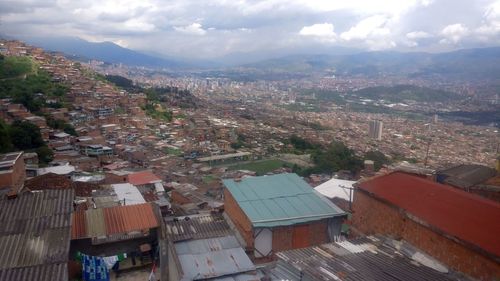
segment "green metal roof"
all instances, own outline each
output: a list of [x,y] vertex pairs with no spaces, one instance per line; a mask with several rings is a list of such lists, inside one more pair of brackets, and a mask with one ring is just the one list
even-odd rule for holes
[[223,181],[225,186],[235,199],[252,223],[254,227],[271,227],[291,225],[344,215],[345,213],[330,201],[317,192],[296,174],[279,174],[277,175],[245,178],[238,182],[231,179]]

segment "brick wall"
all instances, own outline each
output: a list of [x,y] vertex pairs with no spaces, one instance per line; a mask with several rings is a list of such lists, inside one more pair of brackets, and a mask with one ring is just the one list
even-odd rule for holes
[[500,266],[496,262],[480,253],[469,248],[432,230],[428,227],[416,222],[408,217],[406,213],[377,199],[372,197],[363,191],[356,190],[354,194],[352,225],[358,230],[366,235],[375,234],[380,234],[392,236],[396,239],[403,239],[455,270],[466,274],[480,280],[500,280]]
[[229,216],[243,238],[247,244],[247,248],[253,248],[254,244],[253,233],[252,225],[249,219],[245,214],[229,191],[224,187],[224,210]]
[[285,250],[292,249],[293,235],[293,229],[290,225],[286,227],[277,227],[272,229],[273,233],[272,238],[272,248],[274,253]]
[[171,195],[172,202],[178,204],[187,204],[192,202],[187,198],[175,190],[172,190]]
[[24,183],[24,181],[26,177],[25,165],[24,160],[22,154],[17,160],[14,165],[11,171],[13,172],[4,172],[0,174],[0,189],[10,188],[14,187],[16,188],[20,188]]
[[[282,227],[276,227],[272,229],[273,233],[273,237],[272,244],[273,252],[276,252],[293,249],[294,248],[293,243],[294,227],[298,226],[284,226]],[[308,228],[307,237],[300,239],[306,239],[309,246],[313,246],[322,244],[330,242],[329,239],[327,229],[327,220],[320,221],[314,222],[307,224]]]
[[328,234],[328,227],[327,220],[324,220],[316,222],[310,224],[309,227],[309,243],[312,247],[314,245],[318,245],[330,242]]

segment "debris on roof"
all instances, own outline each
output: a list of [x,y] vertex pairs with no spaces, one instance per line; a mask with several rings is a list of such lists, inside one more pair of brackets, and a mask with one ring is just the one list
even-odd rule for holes
[[165,236],[174,242],[191,239],[198,239],[218,237],[233,234],[225,219],[219,215],[191,215],[193,216],[180,217],[166,221]]
[[325,280],[378,280],[382,281],[393,280],[434,280],[438,281],[453,280],[468,280],[463,275],[450,271],[437,261],[421,252],[409,244],[403,241],[395,241],[389,238],[381,236],[370,236],[356,239],[324,244],[319,246],[290,250],[277,253],[278,261],[276,267],[265,273],[272,280],[302,280],[306,281]]

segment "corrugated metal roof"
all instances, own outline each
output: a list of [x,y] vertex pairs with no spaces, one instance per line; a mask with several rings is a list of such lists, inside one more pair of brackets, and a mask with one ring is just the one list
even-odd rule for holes
[[399,207],[445,233],[476,246],[500,258],[500,225],[497,221],[500,217],[500,204],[449,186],[444,185],[405,173],[396,172],[388,175],[382,176],[360,183],[359,188],[368,192],[376,197],[381,198]]
[[0,270],[0,280],[11,281],[17,281],[36,280],[41,281],[48,280],[46,281],[59,280],[68,280],[68,271],[66,263],[57,263],[59,264],[54,264],[37,266],[18,268]]
[[298,176],[295,174],[277,174],[279,175],[256,177],[249,177],[237,182],[233,180],[224,180],[224,184],[251,221],[254,227],[271,227],[289,225],[339,216],[346,214],[343,211],[317,192]]
[[166,222],[165,232],[165,237],[168,237],[172,241],[176,242],[181,240],[196,239],[210,238],[224,236],[232,234],[230,227],[222,216],[214,215],[196,215],[188,217],[180,218],[174,221],[170,221]]
[[118,206],[109,208],[95,209],[91,209],[75,213],[72,218],[73,222],[72,233],[72,239],[93,238],[103,236],[107,236],[135,231],[139,231],[145,229],[155,228],[159,226],[158,220],[155,214],[151,203],[140,204],[127,206]]
[[128,175],[128,182],[134,185],[143,185],[156,182],[161,182],[161,179],[156,176],[156,175],[149,171],[144,171],[140,172],[132,173]]
[[125,202],[125,205],[131,205],[144,203],[147,201],[145,201],[143,196],[136,186],[133,185],[129,183],[122,183],[120,184],[112,184],[111,186],[116,194],[119,200]]
[[[4,198],[0,199],[0,247],[1,251],[0,258],[0,280],[64,280],[63,277],[67,278],[67,272],[66,263],[68,259],[70,240],[72,204],[74,196],[74,190],[47,190],[39,192],[28,192],[20,194],[17,198],[9,200]],[[60,268],[54,264],[62,264],[64,268]],[[45,273],[54,275],[44,277]],[[38,276],[30,279],[29,276]]]
[[236,275],[250,271],[255,270],[255,267],[249,258],[245,253],[234,236],[227,236],[217,238],[193,240],[174,243],[175,250],[184,273],[183,279],[190,280],[198,280],[217,277]]
[[399,251],[393,247],[394,243],[400,243],[384,237],[371,237],[336,243],[331,243],[313,247],[291,250],[277,253],[278,261],[276,267],[267,274],[273,280],[302,280],[306,281],[319,280],[351,280],[355,281],[362,280],[398,281],[403,280],[434,280],[438,281],[453,280],[468,280],[463,276],[454,272],[450,272],[444,267],[430,258],[430,264],[442,271],[425,266],[416,259],[409,258],[415,253],[415,248],[408,244],[404,243],[403,250]]

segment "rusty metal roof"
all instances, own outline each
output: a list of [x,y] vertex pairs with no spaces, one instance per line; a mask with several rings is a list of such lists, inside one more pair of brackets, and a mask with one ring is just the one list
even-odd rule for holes
[[166,222],[165,232],[165,237],[167,237],[174,242],[191,239],[200,239],[224,236],[232,234],[231,230],[225,219],[220,215],[194,215],[178,218]]
[[134,185],[143,185],[156,182],[161,182],[161,179],[156,176],[156,175],[149,171],[142,171],[140,172],[132,173],[128,175],[128,182]]
[[134,205],[110,207],[112,208],[91,209],[74,213],[72,217],[73,225],[71,235],[72,239],[93,238],[101,236],[108,236],[159,227],[159,222],[154,212],[152,203],[146,203]]
[[391,204],[405,210],[422,221],[434,227],[447,234],[480,248],[496,257],[500,257],[500,225],[497,221],[500,217],[500,204],[449,186],[441,184],[416,176],[400,172],[396,172],[382,176],[360,183],[359,188],[378,198],[385,200]]
[[273,280],[301,280],[306,281],[325,280],[351,280],[355,281],[362,280],[379,281],[419,280],[424,281],[469,280],[461,274],[451,271],[443,265],[404,241],[396,241],[383,236],[375,237],[371,236],[352,240],[332,243],[311,247],[280,252],[276,254],[278,258],[277,266],[266,274]]
[[[45,279],[36,277],[36,280],[63,280],[67,273],[66,263],[68,259],[70,239],[72,203],[74,196],[74,190],[49,190],[34,192],[24,192],[14,199],[0,199],[0,248],[2,252],[0,256],[0,280],[17,280],[21,276],[25,276],[23,280],[35,280],[26,277],[31,275],[44,276],[42,272],[51,272],[55,274]],[[55,264],[64,264],[64,269],[56,269]]]

